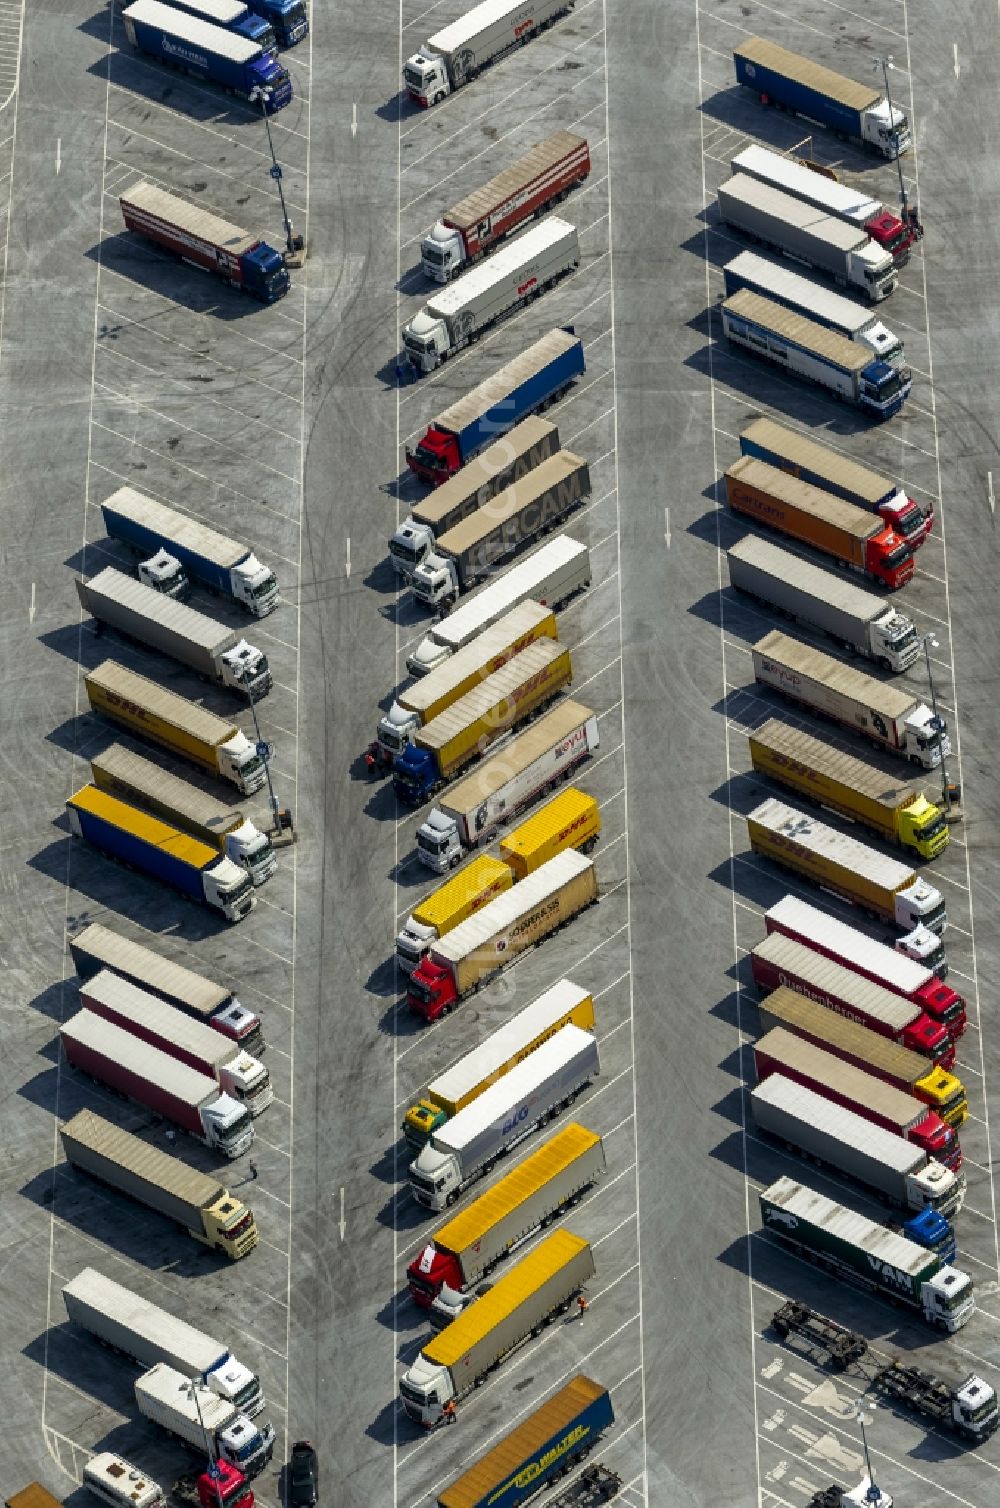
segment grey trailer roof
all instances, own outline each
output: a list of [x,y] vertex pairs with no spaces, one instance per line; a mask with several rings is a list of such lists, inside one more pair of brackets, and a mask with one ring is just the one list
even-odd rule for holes
[[852,614],[865,621],[870,621],[890,609],[885,600],[850,582],[756,536],[748,535],[727,552],[728,556],[744,562],[761,573],[790,584],[797,589],[817,596],[843,612]]
[[885,527],[878,516],[764,461],[748,456],[742,456],[728,468],[725,474],[792,507],[832,525],[862,542]]
[[835,1239],[866,1251],[878,1266],[886,1264],[906,1272],[914,1278],[926,1269],[933,1256],[927,1249],[856,1212],[785,1175],[764,1191],[761,1197],[808,1224],[825,1231]]
[[592,861],[571,848],[549,860],[506,892],[498,896],[479,911],[451,930],[433,945],[433,955],[455,963],[486,943],[498,932],[511,925],[519,918],[581,874],[593,867]]
[[540,176],[554,167],[575,150],[583,156],[587,146],[586,139],[561,129],[540,143],[535,143],[523,157],[482,186],[464,198],[445,214],[445,221],[462,228],[473,225]]
[[238,808],[230,807],[121,743],[115,743],[102,752],[93,756],[90,761],[95,783],[121,799],[135,798],[140,805],[152,802],[167,807],[213,834],[222,835],[242,824],[243,816]]
[[817,283],[784,265],[774,262],[754,251],[741,251],[723,270],[751,285],[750,291],[758,291],[765,297],[772,297],[777,301],[786,300],[803,308],[808,318],[827,319],[839,330],[859,331],[876,322],[878,317],[872,313],[871,308]]
[[104,967],[121,974],[144,979],[153,988],[174,999],[182,1000],[200,1013],[207,1014],[231,1000],[232,990],[215,983],[171,960],[166,959],[151,949],[118,934],[99,923],[91,923],[71,941],[71,946],[79,947],[98,960]]
[[61,1139],[79,1143],[85,1149],[134,1174],[137,1178],[161,1188],[179,1200],[189,1201],[201,1208],[208,1208],[227,1192],[217,1178],[201,1172],[87,1109],[82,1109],[60,1128]]
[[240,730],[234,720],[222,718],[204,707],[110,659],[93,670],[85,672],[85,683],[92,683],[109,694],[133,703],[169,724],[181,727],[193,738],[216,747]]
[[921,1168],[927,1155],[918,1147],[895,1133],[886,1130],[778,1073],[773,1073],[750,1093],[752,1104],[779,1107],[788,1113],[807,1122],[822,1134],[834,1136],[864,1155],[871,1156],[902,1174]]
[[736,155],[729,164],[734,173],[742,172],[770,181],[793,195],[826,205],[831,211],[850,216],[857,224],[869,219],[882,209],[881,201],[860,190],[811,169],[798,160],[756,144],[751,144]]
[[769,418],[759,418],[740,433],[752,442],[781,454],[795,465],[825,476],[860,497],[873,506],[892,493],[893,483],[848,457],[820,443],[812,437],[786,427]]
[[723,302],[723,311],[750,321],[838,366],[855,373],[863,371],[876,358],[872,351],[808,318],[747,289],[741,289]]
[[80,994],[87,1010],[91,1000],[138,1027],[145,1026],[160,1038],[218,1068],[240,1055],[238,1045],[229,1038],[205,1023],[198,1022],[181,1010],[107,969],[103,969],[80,986]]
[[526,682],[544,673],[559,657],[568,654],[567,648],[558,641],[545,637],[534,641],[428,722],[417,734],[417,740],[421,747],[439,750],[464,730],[495,708]]
[[61,1288],[64,1298],[78,1299],[82,1305],[107,1315],[118,1324],[136,1332],[162,1353],[178,1357],[183,1351],[185,1363],[203,1373],[217,1365],[227,1353],[226,1348],[213,1338],[151,1301],[107,1277],[95,1268],[86,1267]]
[[91,593],[106,597],[111,603],[161,626],[181,639],[212,652],[216,651],[223,641],[230,639],[235,643],[239,637],[238,632],[194,609],[161,593],[119,570],[109,566],[87,581],[76,581],[81,601],[87,607],[86,595]]
[[549,436],[554,437],[553,450],[557,444],[558,428],[545,419],[532,415],[510,430],[413,507],[411,516],[432,526],[484,486],[489,487],[496,477]]
[[128,486],[117,489],[101,506],[111,508],[137,524],[148,528],[162,537],[167,546],[173,543],[211,561],[222,568],[233,568],[250,553],[246,546],[226,537],[202,523]]
[[796,54],[774,42],[752,36],[734,48],[734,56],[740,56],[786,76],[831,99],[860,112],[882,97],[881,87],[857,83],[824,66]]
[[503,281],[532,259],[540,256],[563,241],[577,236],[576,227],[558,216],[550,215],[504,246],[486,261],[476,265],[438,293],[433,293],[427,302],[427,309],[437,317],[448,317],[456,315]]
[[549,491],[556,488],[588,464],[579,456],[564,449],[544,461],[517,481],[491,498],[488,507],[479,509],[441,535],[437,541],[439,548],[459,557],[480,539],[489,535],[508,519],[515,516]]
[[122,12],[137,21],[160,28],[168,34],[214,54],[223,56],[236,63],[245,63],[260,55],[262,51],[260,44],[197,17],[190,16],[158,0],[136,0]]
[[200,1106],[218,1094],[217,1083],[206,1075],[178,1061],[159,1049],[140,1040],[122,1028],[85,1009],[81,1009],[59,1028],[62,1036],[110,1059],[129,1071],[154,1082],[167,1093],[190,1105]]
[[851,665],[774,628],[752,646],[753,653],[772,658],[803,677],[820,683],[837,693],[856,700],[892,719],[900,718],[917,703],[913,695],[899,687],[880,681]]
[[553,329],[491,375],[470,392],[439,414],[434,422],[451,432],[461,432],[532,376],[579,343],[580,337],[568,330]]
[[748,174],[737,173],[722,183],[718,189],[719,199],[729,198],[759,212],[777,217],[804,232],[815,232],[845,253],[857,249],[866,236],[863,229],[829,214],[813,205],[796,198]]

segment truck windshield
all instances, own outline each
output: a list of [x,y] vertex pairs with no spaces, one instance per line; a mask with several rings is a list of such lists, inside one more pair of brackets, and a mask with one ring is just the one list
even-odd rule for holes
[[244,1411],[247,1405],[255,1402],[259,1399],[261,1390],[259,1380],[253,1377],[238,1393],[233,1401],[240,1412]]
[[912,625],[897,635],[890,635],[889,642],[893,650],[897,653],[903,653],[916,639],[916,632]]
[[443,471],[447,469],[445,456],[420,445],[415,449],[414,456],[415,460],[424,468]]
[[[268,575],[257,585],[252,590],[253,597],[258,598],[271,594],[276,589],[277,585],[276,578],[272,575]],[[275,281],[281,281],[282,274],[279,272],[274,279],[268,279],[269,287]]]
[[884,402],[891,399],[901,392],[905,381],[911,380],[909,372],[898,369],[892,369],[892,374],[878,383],[875,389],[876,395],[879,401]]
[[417,556],[414,546],[408,542],[390,540],[389,545],[390,554],[395,558],[410,563],[416,562]]
[[379,742],[390,751],[396,752],[405,747],[408,741],[406,733],[400,730],[383,726],[379,731]]
[[906,545],[902,545],[889,553],[885,558],[885,564],[888,569],[896,569],[903,565],[907,559],[912,558],[912,552]]
[[415,1167],[411,1167],[409,1171],[409,1177],[411,1182],[417,1187],[428,1193],[434,1192],[435,1186],[434,1180],[427,1177],[418,1171]]
[[445,852],[449,841],[445,838],[433,839],[418,831],[416,841],[418,849],[431,856],[439,856]]
[[423,81],[423,72],[420,70],[409,65],[405,65],[403,72],[404,80],[408,86],[418,90],[422,87]]
[[241,1219],[232,1226],[220,1232],[223,1238],[230,1241],[234,1241],[247,1232],[252,1226],[254,1222],[252,1211],[247,1211]]
[[246,1461],[257,1454],[263,1446],[263,1442],[259,1433],[251,1436],[247,1442],[238,1447],[236,1452],[237,1458],[240,1462]]
[[896,517],[893,522],[893,527],[906,539],[910,539],[916,534],[921,532],[923,528],[923,519],[918,509],[913,508]]
[[403,342],[406,347],[418,353],[423,353],[430,349],[428,342],[412,334],[408,329],[403,331]]
[[294,27],[306,19],[306,9],[305,5],[301,3],[297,3],[288,8],[284,13],[285,21],[289,27]]
[[416,999],[425,1004],[431,1004],[433,997],[431,989],[422,981],[412,975],[409,982],[409,993]]
[[427,1401],[427,1396],[423,1390],[416,1388],[404,1379],[400,1380],[399,1387],[401,1395],[405,1399],[409,1400],[418,1406],[423,1407]]
[[921,838],[928,841],[932,840],[943,831],[948,829],[943,816],[939,814],[938,818],[932,821],[918,830]]
[[251,1124],[251,1118],[248,1111],[244,1110],[242,1114],[237,1117],[231,1125],[219,1132],[221,1144],[224,1148],[239,1140],[245,1133],[247,1129]]
[[422,258],[433,265],[438,266],[444,265],[446,258],[445,254],[439,250],[426,244],[421,247]]
[[229,891],[225,892],[226,896],[230,903],[234,904],[238,904],[247,896],[252,893],[254,888],[251,877],[247,875],[236,885]]

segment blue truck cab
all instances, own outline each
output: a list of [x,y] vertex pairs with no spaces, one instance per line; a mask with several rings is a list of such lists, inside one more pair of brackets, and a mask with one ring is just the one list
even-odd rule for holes
[[901,1230],[902,1235],[916,1244],[938,1255],[943,1263],[950,1264],[954,1262],[957,1252],[957,1244],[954,1228],[946,1218],[937,1211],[928,1208],[921,1211],[903,1223]]
[[309,33],[309,21],[305,0],[246,0],[248,8],[270,24],[281,47],[289,47],[302,40]]
[[272,52],[245,37],[157,0],[136,0],[123,11],[123,23],[127,39],[131,46],[187,74],[219,84],[229,93],[248,100],[262,98],[270,113],[290,103],[292,96],[291,78]]
[[882,360],[875,360],[865,367],[860,374],[858,403],[862,409],[881,419],[888,419],[900,411],[912,388],[912,374],[908,368],[899,369]]
[[416,807],[431,795],[441,782],[437,763],[430,752],[411,743],[394,759],[392,780],[394,793],[401,802]]

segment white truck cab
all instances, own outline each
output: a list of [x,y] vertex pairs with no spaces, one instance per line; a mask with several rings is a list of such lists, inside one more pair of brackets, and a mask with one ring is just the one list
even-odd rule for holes
[[918,704],[907,716],[904,723],[906,738],[904,750],[908,758],[926,768],[937,768],[953,751],[943,718],[937,718],[925,704]]
[[454,562],[431,549],[425,556],[414,571],[410,579],[414,596],[422,603],[434,606],[453,601],[459,594],[458,577]]
[[219,863],[203,873],[203,885],[206,902],[220,909],[229,921],[236,922],[255,908],[256,898],[253,894],[253,882],[246,870],[228,857],[223,857]]
[[963,1327],[975,1309],[974,1288],[972,1280],[968,1275],[950,1266],[942,1266],[933,1277],[924,1282],[921,1288],[922,1309],[925,1320],[938,1328],[954,1333]]
[[249,820],[245,820],[242,824],[226,835],[226,853],[231,860],[245,869],[250,875],[255,887],[261,885],[275,873],[277,866],[277,859],[270,839]]
[[424,276],[439,283],[446,283],[466,265],[467,257],[464,241],[459,231],[439,220],[421,243],[421,263]]
[[861,119],[862,139],[871,143],[884,155],[890,158],[897,157],[909,149],[912,139],[908,119],[904,112],[894,107],[891,111],[887,100],[883,99],[862,113]]
[[417,523],[409,516],[395,532],[389,542],[389,551],[393,566],[397,574],[409,579],[415,570],[431,551],[434,544],[434,534],[427,525]]
[[428,1141],[409,1168],[409,1178],[413,1194],[419,1203],[435,1211],[441,1211],[455,1202],[461,1190],[462,1172],[456,1157],[451,1152],[443,1152],[435,1148],[432,1141]]
[[902,937],[892,939],[895,950],[916,961],[942,978],[947,974],[947,965],[944,946],[940,937],[927,926],[919,925]]
[[907,1196],[909,1207],[917,1210],[927,1208],[934,1209],[948,1218],[953,1218],[961,1208],[964,1199],[966,1184],[964,1174],[956,1174],[934,1159],[929,1159],[924,1167],[906,1175]]
[[246,639],[240,639],[238,643],[222,655],[223,683],[245,694],[251,691],[258,697],[265,694],[272,684],[267,657]]
[[880,359],[898,369],[905,365],[905,355],[904,348],[897,336],[880,321],[875,321],[861,332],[858,337],[858,343],[863,343]]
[[448,1368],[428,1361],[422,1354],[418,1355],[399,1383],[399,1391],[406,1414],[426,1428],[431,1428],[440,1421],[445,1403],[454,1397],[454,1389]]
[[277,606],[279,598],[279,590],[275,574],[263,565],[252,553],[231,570],[231,585],[233,597],[257,617],[265,616]]
[[138,577],[141,582],[164,595],[176,598],[186,597],[190,589],[190,582],[180,562],[165,549],[161,548],[151,557],[138,563]]
[[409,975],[419,964],[438,936],[437,928],[417,922],[411,914],[396,938],[395,945],[396,961],[400,969],[405,975]]
[[202,1109],[202,1120],[209,1143],[225,1153],[231,1159],[238,1157],[250,1148],[256,1138],[250,1115],[247,1108],[226,1092],[221,1092],[212,1104]]
[[403,68],[403,79],[409,93],[422,107],[428,107],[440,102],[451,93],[451,84],[444,58],[425,46],[409,58]]
[[263,760],[257,752],[256,745],[239,729],[231,738],[217,747],[219,773],[240,787],[245,794],[252,794],[266,783],[266,773]]
[[435,806],[416,833],[417,857],[428,867],[438,874],[443,874],[457,866],[463,857],[463,850],[456,822]]
[[896,265],[890,253],[870,239],[862,249],[849,253],[850,263],[848,281],[864,288],[872,301],[880,301],[890,296],[899,283]]
[[274,1094],[268,1071],[260,1061],[247,1052],[241,1051],[220,1070],[220,1087],[246,1108],[253,1117],[260,1115],[273,1101]]
[[891,609],[872,624],[872,648],[875,658],[885,660],[894,671],[900,672],[908,668],[919,657],[920,647],[913,622],[903,614]]
[[402,329],[402,338],[406,354],[411,364],[426,373],[433,371],[450,352],[452,345],[446,321],[420,309]]
[[919,926],[937,933],[943,932],[947,919],[946,905],[942,893],[919,877],[910,885],[896,892],[895,899],[895,919],[897,926],[909,932]]
[[379,721],[377,732],[377,740],[387,762],[391,764],[395,757],[403,751],[412,740],[412,735],[420,725],[419,718],[411,711],[401,706],[399,702],[395,701]]

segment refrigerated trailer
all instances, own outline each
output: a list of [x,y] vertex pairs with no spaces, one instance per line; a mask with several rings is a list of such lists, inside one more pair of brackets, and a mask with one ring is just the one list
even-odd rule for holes
[[81,1110],[60,1128],[61,1143],[69,1165],[165,1217],[202,1244],[236,1261],[246,1255],[258,1244],[258,1234],[253,1212],[216,1179],[195,1169],[88,1110]]
[[927,963],[904,955],[795,896],[787,895],[764,913],[766,933],[781,933],[828,957],[888,990],[901,996],[942,1024],[956,1041],[967,1028],[966,999],[941,979]]
[[409,57],[403,69],[403,81],[410,98],[423,108],[436,104],[456,89],[476,78],[482,69],[516,47],[520,47],[573,8],[574,0],[484,0],[476,7],[428,38],[418,51]]
[[749,535],[726,553],[732,587],[775,608],[840,642],[849,654],[860,654],[898,673],[905,670],[919,658],[920,644],[912,621],[875,594],[819,568],[764,540]]
[[899,754],[926,769],[934,769],[952,752],[944,721],[909,692],[878,680],[776,629],[772,630],[751,647],[755,681],[863,736],[876,748]]

